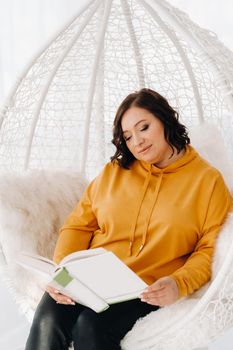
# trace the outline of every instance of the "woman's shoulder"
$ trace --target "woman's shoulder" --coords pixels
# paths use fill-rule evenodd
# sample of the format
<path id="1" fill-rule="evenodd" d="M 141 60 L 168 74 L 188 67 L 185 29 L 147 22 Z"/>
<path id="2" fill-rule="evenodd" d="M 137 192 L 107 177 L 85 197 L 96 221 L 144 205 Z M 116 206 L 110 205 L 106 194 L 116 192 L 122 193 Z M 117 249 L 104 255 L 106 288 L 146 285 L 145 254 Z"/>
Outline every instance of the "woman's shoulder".
<path id="1" fill-rule="evenodd" d="M 117 161 L 113 160 L 115 161 L 110 161 L 105 164 L 102 168 L 102 169 L 96 177 L 95 179 L 97 180 L 104 179 L 102 178 L 106 179 L 106 178 L 114 176 L 117 172 L 117 174 L 123 172 L 125 169 L 120 166 Z"/>
<path id="2" fill-rule="evenodd" d="M 119 163 L 115 160 L 107 162 L 105 165 L 104 165 L 102 170 L 101 173 L 107 173 L 111 174 L 113 172 L 119 171 L 123 168 L 118 164 Z"/>
<path id="3" fill-rule="evenodd" d="M 208 147 L 197 147 L 197 148 L 190 145 L 191 149 L 192 148 L 196 155 L 195 162 L 194 166 L 196 170 L 195 173 L 200 172 L 209 176 L 217 178 L 223 178 L 227 183 L 230 181 L 228 180 L 232 178 L 232 169 L 229 165 L 228 156 L 221 152 L 217 153 L 215 149 L 212 150 Z M 229 182 L 233 183 L 232 181 Z"/>
<path id="4" fill-rule="evenodd" d="M 203 170 L 203 171 L 211 176 L 221 177 L 222 175 L 219 169 L 218 169 L 207 160 L 204 158 L 200 156 L 199 157 L 199 162 L 200 166 Z"/>
<path id="5" fill-rule="evenodd" d="M 200 152 L 196 150 L 196 149 L 192 147 L 192 148 L 196 154 L 196 159 L 195 166 L 199 171 L 202 170 L 203 172 L 208 174 L 212 176 L 221 177 L 222 175 L 220 170 L 212 163 L 211 164 L 211 160 L 207 159 L 209 157 L 205 157 L 205 155 L 200 154 Z"/>
<path id="6" fill-rule="evenodd" d="M 205 184 L 209 184 L 211 186 L 219 186 L 223 188 L 227 188 L 229 191 L 229 183 L 226 171 L 222 172 L 222 170 L 218 168 L 203 156 L 198 153 L 194 176 L 201 181 L 204 181 Z"/>

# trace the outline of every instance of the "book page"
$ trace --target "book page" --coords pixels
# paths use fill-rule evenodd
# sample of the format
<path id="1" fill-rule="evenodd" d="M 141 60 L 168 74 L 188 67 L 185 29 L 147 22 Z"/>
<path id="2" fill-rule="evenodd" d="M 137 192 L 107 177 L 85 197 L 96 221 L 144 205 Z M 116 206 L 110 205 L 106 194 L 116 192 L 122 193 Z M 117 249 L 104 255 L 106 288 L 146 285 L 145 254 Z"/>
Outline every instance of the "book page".
<path id="1" fill-rule="evenodd" d="M 17 264 L 18 264 L 27 269 L 33 270 L 47 276 L 51 276 L 54 272 L 57 266 L 53 261 L 44 257 L 38 255 L 34 255 L 29 253 L 23 252 L 22 252 L 17 255 L 16 260 Z"/>
<path id="2" fill-rule="evenodd" d="M 102 254 L 106 252 L 108 252 L 103 248 L 97 248 L 93 249 L 90 249 L 78 251 L 70 254 L 66 256 L 60 261 L 59 265 L 63 266 L 67 264 L 66 263 L 74 261 L 81 259 L 86 258 L 97 255 Z"/>
<path id="3" fill-rule="evenodd" d="M 116 301 L 119 299 L 120 301 L 124 300 L 124 295 L 126 300 L 136 297 L 147 287 L 147 284 L 141 279 L 129 268 L 115 255 L 111 252 L 107 252 L 107 253 L 72 262 L 71 264 L 67 263 L 66 266 L 67 270 L 75 277 L 76 277 L 91 289 L 98 295 L 105 300 L 112 300 Z"/>

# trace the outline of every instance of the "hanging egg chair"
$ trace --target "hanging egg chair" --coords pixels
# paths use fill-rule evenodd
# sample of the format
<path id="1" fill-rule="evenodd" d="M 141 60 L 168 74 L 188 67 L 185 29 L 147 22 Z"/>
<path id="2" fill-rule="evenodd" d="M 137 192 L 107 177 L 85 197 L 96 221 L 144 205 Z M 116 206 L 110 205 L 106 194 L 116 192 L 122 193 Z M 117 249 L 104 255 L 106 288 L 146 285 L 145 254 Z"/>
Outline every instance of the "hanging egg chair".
<path id="1" fill-rule="evenodd" d="M 126 95 L 143 87 L 149 87 L 164 95 L 179 113 L 181 121 L 198 135 L 195 147 L 201 150 L 206 144 L 206 139 L 219 150 L 224 143 L 224 151 L 216 157 L 216 153 L 209 151 L 206 156 L 215 155 L 210 161 L 218 163 L 220 168 L 227 148 L 226 159 L 233 159 L 233 53 L 218 40 L 215 34 L 201 28 L 191 21 L 188 16 L 164 0 L 92 0 L 81 9 L 72 20 L 31 62 L 13 88 L 1 112 L 0 121 L 0 168 L 2 172 L 34 174 L 39 171 L 48 172 L 56 170 L 65 173 L 78 172 L 89 180 L 95 176 L 113 153 L 112 138 L 112 124 L 117 107 Z M 233 248 L 231 236 L 233 222 L 230 215 L 219 237 L 216 249 L 216 257 L 213 269 L 213 278 L 211 282 L 193 295 L 161 309 L 138 321 L 122 342 L 122 348 L 126 350 L 175 350 L 189 350 L 206 345 L 233 325 L 233 275 L 230 268 L 233 261 Z M 13 260 L 7 257 L 13 252 L 1 242 L 3 254 L 8 263 Z M 231 165 L 229 165 L 225 176 L 231 189 L 233 189 L 230 173 Z M 33 311 L 36 303 L 35 297 L 29 304 Z M 0 235 L 1 240 L 6 242 L 6 231 Z"/>

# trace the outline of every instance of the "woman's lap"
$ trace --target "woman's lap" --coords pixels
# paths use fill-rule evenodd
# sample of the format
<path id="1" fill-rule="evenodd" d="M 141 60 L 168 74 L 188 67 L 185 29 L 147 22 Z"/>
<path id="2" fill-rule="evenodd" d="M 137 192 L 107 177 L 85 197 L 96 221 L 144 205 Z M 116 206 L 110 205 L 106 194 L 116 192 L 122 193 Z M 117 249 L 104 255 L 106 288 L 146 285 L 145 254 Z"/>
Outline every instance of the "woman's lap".
<path id="1" fill-rule="evenodd" d="M 40 337 L 36 337 L 34 333 L 38 332 L 38 329 L 44 328 L 43 339 L 46 337 L 52 337 L 52 333 L 62 341 L 65 345 L 63 348 L 60 344 L 60 348 L 67 349 L 69 342 L 74 338 L 76 343 L 86 334 L 87 338 L 92 336 L 90 324 L 94 330 L 96 327 L 96 334 L 101 340 L 101 332 L 106 340 L 107 337 L 118 343 L 131 328 L 137 319 L 146 315 L 152 311 L 155 311 L 158 307 L 141 302 L 140 299 L 136 299 L 111 305 L 108 309 L 101 313 L 97 313 L 90 309 L 79 304 L 71 305 L 67 305 L 57 304 L 46 292 L 37 308 L 28 342 L 27 344 L 34 343 L 34 349 L 42 349 L 42 347 L 36 346 L 35 342 L 40 342 Z M 32 348 L 28 345 L 25 350 L 28 350 Z M 58 348 L 58 345 L 53 345 L 52 349 L 56 347 Z M 88 345 L 86 345 L 86 350 L 88 350 Z M 50 350 L 47 344 L 47 349 Z"/>

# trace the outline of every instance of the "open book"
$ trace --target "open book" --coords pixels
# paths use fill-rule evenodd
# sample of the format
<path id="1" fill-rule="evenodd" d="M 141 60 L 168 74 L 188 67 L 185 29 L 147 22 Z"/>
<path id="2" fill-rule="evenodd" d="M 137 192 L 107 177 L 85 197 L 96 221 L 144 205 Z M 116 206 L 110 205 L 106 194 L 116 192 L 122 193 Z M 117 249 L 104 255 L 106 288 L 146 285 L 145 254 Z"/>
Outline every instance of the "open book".
<path id="1" fill-rule="evenodd" d="M 33 255 L 23 252 L 19 253 L 16 262 L 23 267 L 39 272 L 48 277 L 48 284 L 71 298 L 75 301 L 92 309 L 97 312 L 101 312 L 108 308 L 110 303 L 111 304 L 137 298 L 140 294 L 148 285 L 139 277 L 113 253 L 102 248 L 91 249 L 79 251 L 71 254 L 62 259 L 58 266 L 53 261 L 38 255 Z"/>

